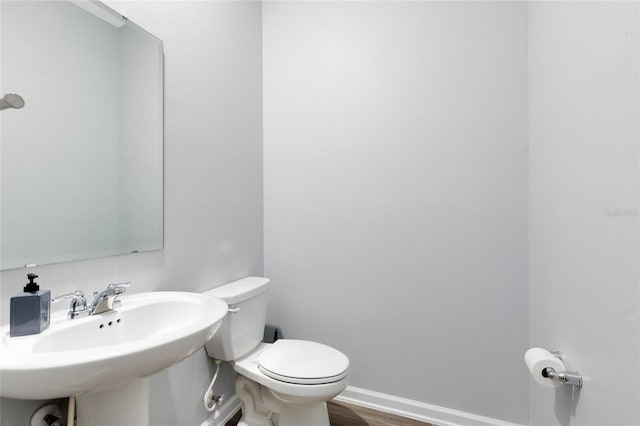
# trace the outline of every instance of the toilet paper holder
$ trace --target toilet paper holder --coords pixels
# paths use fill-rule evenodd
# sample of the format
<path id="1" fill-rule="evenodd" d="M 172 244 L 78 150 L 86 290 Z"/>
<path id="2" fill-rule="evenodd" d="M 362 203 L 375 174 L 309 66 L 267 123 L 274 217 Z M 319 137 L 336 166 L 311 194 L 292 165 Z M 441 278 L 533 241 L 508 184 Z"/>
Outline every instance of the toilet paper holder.
<path id="1" fill-rule="evenodd" d="M 579 372 L 556 372 L 553 368 L 547 367 L 542 372 L 542 376 L 543 376 L 553 381 L 556 381 L 560 383 L 578 387 L 578 388 L 582 388 L 583 384 L 583 379 Z M 562 354 L 558 351 L 551 351 L 549 352 L 562 361 Z"/>

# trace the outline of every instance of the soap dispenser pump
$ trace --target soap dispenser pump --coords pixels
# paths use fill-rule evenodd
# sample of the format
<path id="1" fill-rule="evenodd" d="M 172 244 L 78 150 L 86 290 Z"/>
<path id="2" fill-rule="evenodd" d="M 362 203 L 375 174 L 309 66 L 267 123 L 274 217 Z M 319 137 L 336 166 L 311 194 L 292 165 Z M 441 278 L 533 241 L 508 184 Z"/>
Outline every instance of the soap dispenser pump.
<path id="1" fill-rule="evenodd" d="M 14 337 L 41 333 L 49 327 L 50 323 L 50 315 L 51 295 L 49 290 L 40 290 L 39 286 L 35 281 L 38 275 L 31 273 L 26 275 L 29 281 L 24 288 L 24 293 L 12 297 L 10 301 L 10 336 Z"/>

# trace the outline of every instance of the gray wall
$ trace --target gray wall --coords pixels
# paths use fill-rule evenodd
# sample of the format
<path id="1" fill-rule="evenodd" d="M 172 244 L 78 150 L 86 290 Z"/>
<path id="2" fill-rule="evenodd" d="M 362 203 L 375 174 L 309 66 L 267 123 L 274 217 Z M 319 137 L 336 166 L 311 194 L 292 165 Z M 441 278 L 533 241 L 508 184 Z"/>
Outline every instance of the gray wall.
<path id="1" fill-rule="evenodd" d="M 263 7 L 264 95 L 265 274 L 274 281 L 269 320 L 282 326 L 286 337 L 308 338 L 335 346 L 351 357 L 352 385 L 358 387 L 505 420 L 527 423 L 528 376 L 521 357 L 527 347 L 527 3 L 501 2 L 266 2 Z"/>
<path id="2" fill-rule="evenodd" d="M 165 250 L 155 252 L 46 266 L 35 268 L 41 286 L 51 289 L 54 295 L 80 288 L 88 292 L 103 288 L 110 281 L 134 281 L 130 291 L 169 290 L 202 291 L 245 276 L 262 274 L 262 143 L 261 6 L 259 2 L 106 2 L 117 10 L 124 8 L 131 19 L 164 40 L 165 66 Z M 199 425 L 207 417 L 200 401 L 211 374 L 208 358 L 200 351 L 186 361 L 153 378 L 152 423 L 156 425 Z M 21 291 L 25 281 L 24 269 L 1 272 L 0 301 L 2 324 L 8 323 L 8 297 Z M 25 403 L 2 399 L 0 409 L 0 425 L 25 425 Z M 231 382 L 227 380 L 221 392 L 232 392 Z"/>
<path id="3" fill-rule="evenodd" d="M 530 204 L 530 345 L 560 350 L 566 357 L 566 367 L 580 371 L 585 379 L 583 391 L 572 393 L 570 388 L 552 390 L 531 384 L 531 419 L 534 426 L 572 425 L 577 426 L 630 426 L 640 424 L 639 306 L 638 289 L 639 229 L 638 225 L 639 95 L 639 45 L 638 40 L 639 8 L 636 2 L 530 2 L 529 9 Z"/>

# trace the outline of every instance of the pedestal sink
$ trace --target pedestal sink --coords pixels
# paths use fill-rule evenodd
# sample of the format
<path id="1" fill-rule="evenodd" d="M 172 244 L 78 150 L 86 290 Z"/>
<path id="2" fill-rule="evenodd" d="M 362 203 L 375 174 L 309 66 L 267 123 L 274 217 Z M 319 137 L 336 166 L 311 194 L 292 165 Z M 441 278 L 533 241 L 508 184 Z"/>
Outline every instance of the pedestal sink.
<path id="1" fill-rule="evenodd" d="M 227 305 L 221 300 L 203 294 L 180 292 L 153 292 L 121 296 L 122 304 L 117 309 L 97 315 L 71 320 L 66 317 L 66 311 L 53 314 L 49 329 L 38 335 L 10 338 L 8 325 L 0 329 L 0 396 L 24 399 L 43 399 L 76 396 L 78 426 L 104 426 L 108 425 L 137 426 L 148 425 L 148 385 L 146 377 L 187 357 L 203 346 L 214 334 L 228 310 Z"/>

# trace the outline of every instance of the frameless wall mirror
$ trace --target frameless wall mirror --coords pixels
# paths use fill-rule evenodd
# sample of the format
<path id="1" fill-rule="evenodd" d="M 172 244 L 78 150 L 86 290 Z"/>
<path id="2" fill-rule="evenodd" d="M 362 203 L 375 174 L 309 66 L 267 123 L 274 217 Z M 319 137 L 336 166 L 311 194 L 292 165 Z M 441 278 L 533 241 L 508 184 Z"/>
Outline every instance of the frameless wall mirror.
<path id="1" fill-rule="evenodd" d="M 0 267 L 4 269 L 150 250 L 162 249 L 163 243 L 163 42 L 99 2 L 55 0 L 33 1 L 9 1 L 0 2 L 1 43 L 0 178 Z"/>

